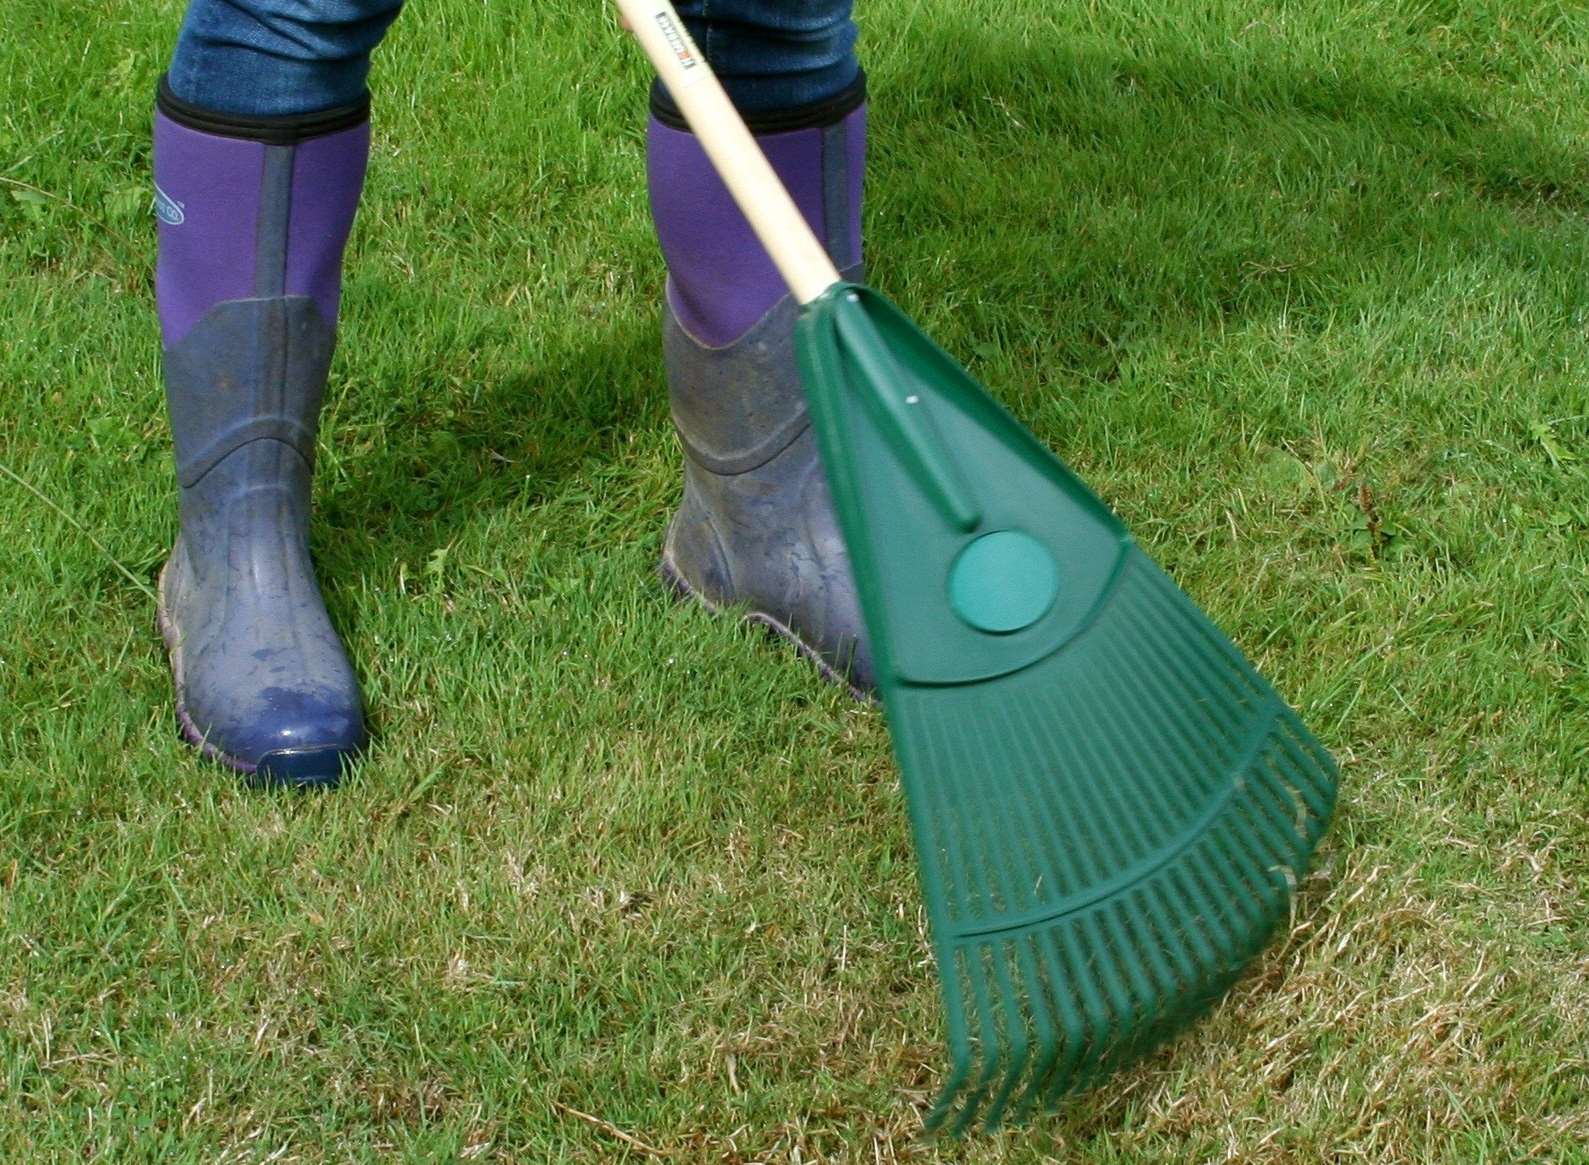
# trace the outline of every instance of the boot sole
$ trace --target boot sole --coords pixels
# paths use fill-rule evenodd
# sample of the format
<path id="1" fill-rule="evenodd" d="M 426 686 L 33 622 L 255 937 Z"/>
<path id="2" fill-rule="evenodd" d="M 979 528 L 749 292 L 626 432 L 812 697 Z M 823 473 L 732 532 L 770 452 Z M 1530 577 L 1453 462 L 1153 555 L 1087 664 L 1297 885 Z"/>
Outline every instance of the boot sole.
<path id="1" fill-rule="evenodd" d="M 835 668 L 811 645 L 787 624 L 766 612 L 750 609 L 741 617 L 747 622 L 755 624 L 793 645 L 802 657 L 814 666 L 825 681 L 845 688 L 856 701 L 876 706 L 878 702 L 874 694 L 858 686 Z M 713 615 L 721 615 L 732 609 L 714 601 L 688 583 L 672 559 L 670 550 L 665 548 L 655 572 L 677 601 L 696 603 Z"/>
<path id="2" fill-rule="evenodd" d="M 337 786 L 353 755 L 340 748 L 285 750 L 270 753 L 257 762 L 250 762 L 230 754 L 210 743 L 191 717 L 186 707 L 180 633 L 168 612 L 166 600 L 166 577 L 168 567 L 162 567 L 157 579 L 157 628 L 166 648 L 173 679 L 176 716 L 180 737 L 207 759 L 239 773 L 250 787 L 331 788 Z"/>

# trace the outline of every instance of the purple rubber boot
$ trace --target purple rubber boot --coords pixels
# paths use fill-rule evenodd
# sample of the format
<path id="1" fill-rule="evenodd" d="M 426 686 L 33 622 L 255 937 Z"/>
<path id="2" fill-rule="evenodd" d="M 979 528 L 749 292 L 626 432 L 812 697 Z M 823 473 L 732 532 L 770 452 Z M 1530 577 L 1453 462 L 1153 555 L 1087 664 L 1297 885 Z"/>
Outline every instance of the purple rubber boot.
<path id="1" fill-rule="evenodd" d="M 798 307 L 691 133 L 661 120 L 655 105 L 648 133 L 648 167 L 653 217 L 669 271 L 663 325 L 664 357 L 674 421 L 684 452 L 684 496 L 667 532 L 659 571 L 675 590 L 714 609 L 731 606 L 795 644 L 829 679 L 847 683 L 858 697 L 876 686 L 850 566 L 805 408 L 792 342 Z M 859 83 L 851 95 L 820 110 L 751 119 L 756 138 L 842 274 L 861 279 L 860 213 L 867 119 Z"/>
<path id="2" fill-rule="evenodd" d="M 318 414 L 334 343 L 342 254 L 361 190 L 369 143 L 367 107 L 350 107 L 302 119 L 233 119 L 184 104 L 163 86 L 155 118 L 156 209 L 160 221 L 157 294 L 164 349 L 164 370 L 180 493 L 181 533 L 159 580 L 159 624 L 171 657 L 180 730 L 200 751 L 264 784 L 333 785 L 366 740 L 359 690 L 352 668 L 326 613 L 309 559 L 307 529 Z"/>

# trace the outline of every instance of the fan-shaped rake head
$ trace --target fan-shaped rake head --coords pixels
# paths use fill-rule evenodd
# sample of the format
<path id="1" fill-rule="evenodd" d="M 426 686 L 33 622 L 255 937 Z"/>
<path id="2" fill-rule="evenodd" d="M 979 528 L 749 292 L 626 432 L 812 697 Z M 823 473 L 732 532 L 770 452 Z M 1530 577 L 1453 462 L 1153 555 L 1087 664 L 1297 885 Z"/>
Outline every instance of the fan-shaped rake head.
<path id="1" fill-rule="evenodd" d="M 945 991 L 952 1069 L 928 1126 L 994 1124 L 1091 1083 L 1174 1032 L 1218 998 L 1288 913 L 1292 892 L 1331 814 L 1337 780 L 1332 760 L 1236 648 L 1148 557 L 1094 494 L 888 301 L 866 288 L 840 285 L 803 309 L 798 346 L 811 413 L 851 557 L 912 821 L 921 879 Z"/>
<path id="2" fill-rule="evenodd" d="M 980 691 L 904 687 L 890 694 L 889 715 L 910 758 L 902 760 L 945 994 L 952 1067 L 928 1126 L 962 1130 L 978 1120 L 989 1126 L 1048 1107 L 1154 1047 L 1211 1006 L 1289 914 L 1292 895 L 1332 812 L 1336 783 L 1334 764 L 1287 707 L 1195 606 L 1140 551 L 1131 550 L 1104 609 L 1085 634 L 1031 669 Z"/>

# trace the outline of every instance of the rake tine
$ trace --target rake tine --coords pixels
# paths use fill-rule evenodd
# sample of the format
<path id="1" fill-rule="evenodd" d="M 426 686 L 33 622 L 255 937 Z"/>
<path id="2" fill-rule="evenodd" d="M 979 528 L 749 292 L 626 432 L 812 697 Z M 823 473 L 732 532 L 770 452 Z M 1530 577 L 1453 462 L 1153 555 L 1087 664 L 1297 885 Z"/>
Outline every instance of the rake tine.
<path id="1" fill-rule="evenodd" d="M 934 1132 L 942 1127 L 971 1072 L 972 1054 L 967 1022 L 960 993 L 946 990 L 946 1004 L 945 1009 L 950 1070 L 924 1123 L 925 1131 Z M 955 961 L 952 953 L 940 952 L 939 963 L 946 980 L 953 972 Z"/>
<path id="2" fill-rule="evenodd" d="M 968 964 L 976 969 L 973 978 L 973 992 L 980 1029 L 977 1050 L 982 1070 L 967 1092 L 960 1115 L 953 1130 L 955 1135 L 962 1134 L 972 1122 L 993 1082 L 999 1064 L 999 1043 L 994 1025 L 994 1011 L 983 972 L 982 943 L 973 943 L 965 950 Z"/>
<path id="3" fill-rule="evenodd" d="M 1002 1067 L 1002 1081 L 986 1106 L 983 1122 L 987 1128 L 997 1127 L 1010 1097 L 1020 1079 L 1030 1054 L 1031 1045 L 1021 1004 L 1023 993 L 1018 991 L 1011 979 L 1008 967 L 1008 948 L 1014 944 L 1011 938 L 1002 938 L 989 945 L 997 973 L 1002 999 L 1006 1038 L 1002 1043 L 998 1060 Z"/>
<path id="4" fill-rule="evenodd" d="M 1043 1083 L 1052 1070 L 1060 1052 L 1062 1040 L 1060 1026 L 1055 1020 L 1055 1010 L 1063 1007 L 1061 991 L 1055 987 L 1056 979 L 1038 930 L 1024 935 L 1022 954 L 1033 996 L 1041 998 L 1043 1006 L 1033 1006 L 1037 1051 L 1034 1065 L 1024 1088 L 1016 1099 L 1014 1114 L 1016 1120 L 1023 1120 L 1030 1114 L 1040 1097 Z M 1039 960 L 1047 967 L 1039 967 Z"/>

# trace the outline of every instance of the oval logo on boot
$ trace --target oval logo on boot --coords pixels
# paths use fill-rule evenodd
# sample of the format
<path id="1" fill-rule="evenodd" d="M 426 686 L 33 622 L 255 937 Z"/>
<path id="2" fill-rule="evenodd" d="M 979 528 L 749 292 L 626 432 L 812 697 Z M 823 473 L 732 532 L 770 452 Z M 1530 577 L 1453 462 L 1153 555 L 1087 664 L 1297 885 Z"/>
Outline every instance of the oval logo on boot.
<path id="1" fill-rule="evenodd" d="M 155 213 L 159 220 L 169 225 L 176 226 L 181 225 L 185 222 L 184 204 L 172 198 L 156 184 L 155 189 Z"/>

